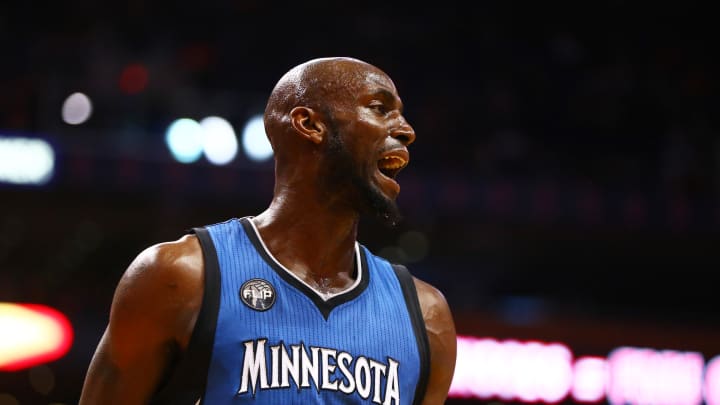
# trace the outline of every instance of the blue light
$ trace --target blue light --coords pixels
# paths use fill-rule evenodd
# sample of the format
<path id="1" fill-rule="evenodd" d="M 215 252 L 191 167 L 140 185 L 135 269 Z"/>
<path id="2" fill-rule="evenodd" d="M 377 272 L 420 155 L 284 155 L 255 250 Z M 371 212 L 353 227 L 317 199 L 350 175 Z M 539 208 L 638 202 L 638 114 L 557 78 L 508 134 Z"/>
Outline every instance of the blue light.
<path id="1" fill-rule="evenodd" d="M 177 161 L 183 163 L 191 163 L 197 161 L 201 156 L 203 152 L 203 130 L 200 124 L 194 120 L 187 118 L 182 118 L 174 121 L 167 129 L 165 139 L 170 152 Z"/>

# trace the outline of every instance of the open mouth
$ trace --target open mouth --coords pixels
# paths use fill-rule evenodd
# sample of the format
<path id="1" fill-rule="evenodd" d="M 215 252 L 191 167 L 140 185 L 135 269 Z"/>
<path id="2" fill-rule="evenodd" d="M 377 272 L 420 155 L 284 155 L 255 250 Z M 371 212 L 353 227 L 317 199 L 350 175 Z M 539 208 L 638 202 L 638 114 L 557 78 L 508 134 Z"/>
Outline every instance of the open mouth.
<path id="1" fill-rule="evenodd" d="M 379 159 L 378 164 L 378 168 L 381 173 L 385 176 L 393 180 L 397 174 L 408 164 L 408 158 L 406 152 L 402 153 L 394 152 L 385 155 Z"/>

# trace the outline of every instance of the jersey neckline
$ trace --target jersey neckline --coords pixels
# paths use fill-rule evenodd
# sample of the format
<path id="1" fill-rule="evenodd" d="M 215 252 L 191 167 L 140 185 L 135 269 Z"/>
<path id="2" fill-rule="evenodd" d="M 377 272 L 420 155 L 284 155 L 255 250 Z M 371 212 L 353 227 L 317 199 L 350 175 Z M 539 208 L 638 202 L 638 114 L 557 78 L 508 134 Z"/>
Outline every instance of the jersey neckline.
<path id="1" fill-rule="evenodd" d="M 346 289 L 340 292 L 327 294 L 319 291 L 312 287 L 301 279 L 277 260 L 268 249 L 261 237 L 257 228 L 251 220 L 251 217 L 245 217 L 238 219 L 246 234 L 258 253 L 271 268 L 284 280 L 308 297 L 319 309 L 325 319 L 328 319 L 330 313 L 334 308 L 359 296 L 368 286 L 370 277 L 365 250 L 355 241 L 355 254 L 357 270 L 357 277 L 354 283 Z"/>

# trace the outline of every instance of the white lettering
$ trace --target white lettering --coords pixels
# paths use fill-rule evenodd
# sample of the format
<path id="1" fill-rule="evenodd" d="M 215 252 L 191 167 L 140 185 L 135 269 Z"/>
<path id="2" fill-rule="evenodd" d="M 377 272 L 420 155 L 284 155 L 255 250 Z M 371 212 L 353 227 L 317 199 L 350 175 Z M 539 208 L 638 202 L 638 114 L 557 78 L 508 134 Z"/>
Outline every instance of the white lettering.
<path id="1" fill-rule="evenodd" d="M 243 294 L 244 298 L 248 299 L 252 298 L 253 299 L 263 299 L 272 297 L 272 291 L 268 290 L 264 290 L 260 292 L 256 291 L 252 289 L 244 289 Z"/>
<path id="2" fill-rule="evenodd" d="M 318 357 L 319 347 L 310 347 L 312 355 L 312 362 L 310 359 L 305 348 L 304 344 L 301 345 L 302 351 L 302 362 L 301 366 L 302 370 L 302 378 L 301 387 L 306 388 L 310 387 L 309 376 L 311 377 L 317 391 L 319 391 L 318 379 L 319 365 Z"/>
<path id="3" fill-rule="evenodd" d="M 374 381 L 373 385 L 374 389 L 373 402 L 378 404 L 381 403 L 380 393 L 381 373 L 383 377 L 386 372 L 386 367 L 385 365 L 374 360 L 370 360 L 370 368 L 373 373 L 374 377 Z"/>
<path id="4" fill-rule="evenodd" d="M 321 349 L 322 369 L 322 378 L 323 380 L 322 385 L 322 389 L 331 390 L 338 390 L 338 384 L 337 380 L 330 381 L 330 374 L 335 373 L 336 365 L 328 363 L 330 358 L 335 359 L 338 351 L 331 349 L 323 348 Z"/>
<path id="5" fill-rule="evenodd" d="M 387 356 L 388 364 L 363 356 L 354 357 L 350 353 L 330 348 L 300 345 L 290 345 L 291 352 L 283 342 L 273 346 L 266 346 L 268 339 L 257 340 L 244 342 L 245 351 L 242 365 L 240 386 L 237 393 L 242 394 L 251 392 L 254 397 L 258 390 L 289 388 L 294 384 L 298 391 L 313 386 L 317 390 L 340 391 L 347 395 L 356 394 L 366 400 L 372 396 L 372 403 L 387 405 L 400 405 L 399 362 Z"/>
<path id="6" fill-rule="evenodd" d="M 300 382 L 299 374 L 300 364 L 300 345 L 291 345 L 292 355 L 292 360 L 290 359 L 284 344 L 282 346 L 281 375 L 281 387 L 286 388 L 290 387 L 288 376 L 289 373 L 299 390 Z"/>
<path id="7" fill-rule="evenodd" d="M 396 405 L 400 405 L 400 397 L 398 375 L 399 362 L 396 361 L 389 357 L 388 356 L 389 366 L 389 370 L 387 376 L 385 391 L 385 397 L 383 405 L 391 405 L 394 399 Z"/>
<path id="8" fill-rule="evenodd" d="M 253 341 L 244 342 L 245 348 L 245 352 L 243 364 L 241 386 L 238 392 L 239 394 L 248 392 L 248 379 L 252 387 L 252 394 L 255 395 L 258 378 L 260 379 L 260 389 L 268 388 L 265 351 L 265 344 L 268 339 L 259 339 L 256 347 Z"/>
<path id="9" fill-rule="evenodd" d="M 280 345 L 270 347 L 272 364 L 271 371 L 271 381 L 270 388 L 278 388 L 279 386 L 278 366 Z"/>
<path id="10" fill-rule="evenodd" d="M 349 364 L 352 363 L 353 358 L 349 353 L 345 352 L 341 352 L 337 357 L 337 362 L 341 372 L 344 376 L 344 380 L 347 380 L 347 385 L 340 383 L 339 390 L 346 394 L 352 393 L 356 389 L 355 380 L 352 373 L 348 369 Z"/>
<path id="11" fill-rule="evenodd" d="M 363 399 L 368 399 L 370 394 L 371 386 L 372 383 L 370 373 L 370 367 L 366 358 L 361 356 L 357 358 L 355 366 L 355 379 L 357 391 Z"/>

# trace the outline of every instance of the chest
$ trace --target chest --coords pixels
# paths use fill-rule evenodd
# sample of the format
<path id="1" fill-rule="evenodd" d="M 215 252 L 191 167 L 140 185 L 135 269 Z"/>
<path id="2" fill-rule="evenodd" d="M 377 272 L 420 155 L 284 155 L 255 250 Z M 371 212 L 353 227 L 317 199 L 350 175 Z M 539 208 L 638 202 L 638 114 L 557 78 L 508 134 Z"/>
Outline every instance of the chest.
<path id="1" fill-rule="evenodd" d="M 213 396 L 224 390 L 226 397 L 241 402 L 245 399 L 261 399 L 291 403 L 302 398 L 303 403 L 330 403 L 337 398 L 362 402 L 399 403 L 401 394 L 414 392 L 420 366 L 418 351 L 411 322 L 401 292 L 377 274 L 364 287 L 351 295 L 334 297 L 326 301 L 288 282 L 272 270 L 255 269 L 240 277 L 222 293 L 213 351 L 210 381 L 218 382 Z"/>

